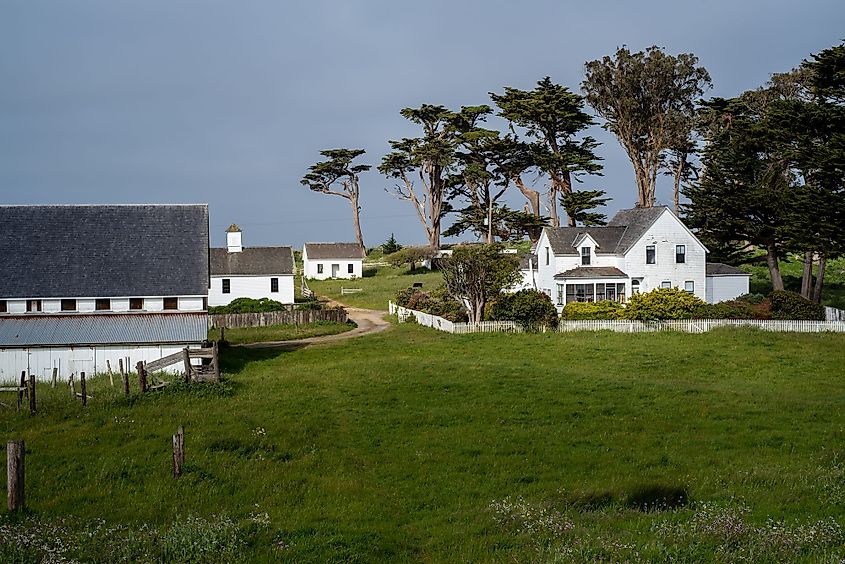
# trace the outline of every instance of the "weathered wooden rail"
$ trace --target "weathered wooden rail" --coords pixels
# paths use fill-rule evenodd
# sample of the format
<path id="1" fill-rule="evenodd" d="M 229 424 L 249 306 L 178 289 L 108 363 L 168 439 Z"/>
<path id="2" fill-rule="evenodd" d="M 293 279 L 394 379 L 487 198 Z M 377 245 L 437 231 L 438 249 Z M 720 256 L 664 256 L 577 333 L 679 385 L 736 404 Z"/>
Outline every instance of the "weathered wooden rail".
<path id="1" fill-rule="evenodd" d="M 257 313 L 225 314 L 208 315 L 210 327 L 221 328 L 259 327 L 263 326 L 293 324 L 298 325 L 313 323 L 320 321 L 329 321 L 344 324 L 347 320 L 347 312 L 340 308 L 323 310 L 301 310 Z"/>

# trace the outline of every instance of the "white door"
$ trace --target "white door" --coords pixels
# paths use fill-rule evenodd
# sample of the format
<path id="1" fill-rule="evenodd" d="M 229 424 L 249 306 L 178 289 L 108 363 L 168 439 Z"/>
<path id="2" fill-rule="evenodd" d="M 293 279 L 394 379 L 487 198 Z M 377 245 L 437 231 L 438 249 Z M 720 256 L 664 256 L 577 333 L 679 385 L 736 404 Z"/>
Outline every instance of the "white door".
<path id="1" fill-rule="evenodd" d="M 339 274 L 340 266 L 339 264 L 332 264 L 331 269 L 331 274 L 332 278 L 337 278 Z"/>

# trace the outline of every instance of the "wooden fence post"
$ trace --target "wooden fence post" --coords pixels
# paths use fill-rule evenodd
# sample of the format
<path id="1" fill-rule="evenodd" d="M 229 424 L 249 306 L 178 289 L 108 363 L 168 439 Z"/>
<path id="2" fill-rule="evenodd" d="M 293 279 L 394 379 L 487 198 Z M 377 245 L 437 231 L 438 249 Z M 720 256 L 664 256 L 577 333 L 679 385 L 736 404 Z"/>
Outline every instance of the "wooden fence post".
<path id="1" fill-rule="evenodd" d="M 218 347 L 218 343 L 214 342 L 212 347 L 213 351 L 213 361 L 214 374 L 215 382 L 220 383 L 220 371 L 219 364 Z"/>
<path id="2" fill-rule="evenodd" d="M 57 387 L 58 369 L 57 367 L 54 367 L 52 371 L 52 388 L 56 388 Z"/>
<path id="3" fill-rule="evenodd" d="M 110 362 L 107 358 L 106 362 L 107 366 L 107 370 L 110 381 L 110 385 L 114 388 L 114 382 L 112 370 L 110 363 Z"/>
<path id="4" fill-rule="evenodd" d="M 75 398 L 76 392 L 75 393 L 74 373 L 71 373 L 69 377 L 68 384 L 68 385 L 70 389 L 70 393 L 73 398 Z"/>
<path id="5" fill-rule="evenodd" d="M 23 440 L 15 440 L 7 442 L 7 487 L 8 511 L 13 512 L 23 510 L 25 505 L 24 490 L 24 466 L 25 446 Z"/>
<path id="6" fill-rule="evenodd" d="M 185 382 L 190 383 L 192 379 L 192 369 L 190 357 L 187 346 L 182 351 L 185 373 Z"/>
<path id="7" fill-rule="evenodd" d="M 26 371 L 22 371 L 21 374 L 20 381 L 18 389 L 17 402 L 17 408 L 19 409 L 21 408 L 24 394 L 24 389 L 27 389 Z M 27 395 L 28 397 L 28 390 Z"/>
<path id="8" fill-rule="evenodd" d="M 80 372 L 81 397 L 82 401 L 82 406 L 83 408 L 87 406 L 87 392 L 86 379 L 85 372 Z"/>
<path id="9" fill-rule="evenodd" d="M 121 358 L 118 363 L 124 390 L 124 393 L 127 397 L 129 394 L 129 383 L 128 376 L 125 371 L 124 366 L 123 358 Z"/>
<path id="10" fill-rule="evenodd" d="M 146 372 L 143 361 L 138 361 L 136 367 L 138 372 L 139 382 L 139 388 L 141 393 L 145 393 L 147 390 L 147 383 Z"/>
<path id="11" fill-rule="evenodd" d="M 173 463 L 172 470 L 174 478 L 177 478 L 181 476 L 184 463 L 184 428 L 181 424 L 178 428 L 177 433 L 173 435 L 172 439 L 173 451 Z"/>
<path id="12" fill-rule="evenodd" d="M 33 415 L 36 413 L 36 388 L 35 375 L 30 373 L 29 382 L 29 398 L 30 414 Z"/>

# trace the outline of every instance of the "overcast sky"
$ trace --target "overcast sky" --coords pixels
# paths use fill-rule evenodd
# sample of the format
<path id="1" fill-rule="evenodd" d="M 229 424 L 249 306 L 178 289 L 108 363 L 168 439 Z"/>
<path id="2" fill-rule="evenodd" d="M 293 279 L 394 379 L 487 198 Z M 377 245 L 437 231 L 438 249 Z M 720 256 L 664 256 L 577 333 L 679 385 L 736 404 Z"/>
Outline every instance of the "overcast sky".
<path id="1" fill-rule="evenodd" d="M 245 246 L 354 240 L 348 201 L 311 192 L 298 181 L 324 148 L 345 147 L 365 148 L 365 161 L 376 166 L 388 149 L 387 141 L 417 134 L 399 114 L 400 108 L 428 103 L 457 107 L 490 102 L 488 93 L 509 86 L 528 89 L 545 76 L 579 91 L 585 61 L 611 54 L 622 44 L 639 51 L 655 43 L 670 53 L 694 52 L 711 74 L 715 87 L 706 95 L 733 96 L 764 83 L 771 73 L 790 70 L 810 55 L 845 39 L 845 4 L 842 0 L 532 1 L 393 1 L 0 0 L 0 201 L 7 204 L 208 202 L 210 209 L 212 246 L 224 245 L 224 228 L 234 222 L 243 227 Z M 374 171 L 362 177 L 363 233 L 368 246 L 379 245 L 393 232 L 402 243 L 424 242 L 424 232 L 409 203 L 395 200 L 384 191 L 392 183 Z M 630 163 L 614 138 L 597 127 L 592 133 L 603 143 L 597 151 L 604 159 L 604 176 L 587 179 L 583 187 L 605 189 L 613 198 L 608 213 L 635 203 L 636 191 Z M 671 203 L 670 184 L 665 180 L 657 191 L 660 202 Z M 513 189 L 509 202 L 520 209 L 524 199 Z"/>

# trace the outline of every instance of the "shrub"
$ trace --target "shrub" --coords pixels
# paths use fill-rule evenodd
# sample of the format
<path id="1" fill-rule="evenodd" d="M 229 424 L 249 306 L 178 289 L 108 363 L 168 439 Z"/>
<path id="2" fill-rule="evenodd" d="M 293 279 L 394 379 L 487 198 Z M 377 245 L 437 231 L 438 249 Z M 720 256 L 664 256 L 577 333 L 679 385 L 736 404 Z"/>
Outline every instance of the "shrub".
<path id="1" fill-rule="evenodd" d="M 769 296 L 771 304 L 772 317 L 775 319 L 794 320 L 825 320 L 825 311 L 822 305 L 808 300 L 797 294 L 791 292 L 778 290 L 772 292 Z"/>
<path id="2" fill-rule="evenodd" d="M 622 312 L 622 318 L 637 320 L 686 319 L 697 317 L 696 312 L 706 305 L 704 301 L 690 293 L 676 288 L 659 288 L 646 293 L 634 294 Z"/>
<path id="3" fill-rule="evenodd" d="M 501 295 L 492 305 L 490 315 L 494 320 L 511 320 L 517 322 L 527 329 L 537 329 L 541 327 L 556 327 L 558 320 L 557 312 L 549 296 L 542 292 L 531 289 L 524 289 L 514 293 Z"/>
<path id="4" fill-rule="evenodd" d="M 599 320 L 618 319 L 621 317 L 624 307 L 618 302 L 607 300 L 596 302 L 573 302 L 566 304 L 561 314 L 561 319 L 572 320 Z"/>
<path id="5" fill-rule="evenodd" d="M 744 301 L 738 299 L 714 304 L 702 303 L 694 312 L 694 318 L 701 319 L 753 319 L 757 317 L 754 306 Z"/>
<path id="6" fill-rule="evenodd" d="M 407 305 L 411 297 L 419 290 L 410 287 L 397 291 L 394 299 L 396 304 L 402 307 L 408 307 Z"/>
<path id="7" fill-rule="evenodd" d="M 319 301 L 315 299 L 312 299 L 307 301 L 297 304 L 296 309 L 299 310 L 320 310 L 324 309 L 324 305 Z"/>
<path id="8" fill-rule="evenodd" d="M 222 306 L 213 306 L 208 308 L 209 314 L 223 314 L 252 313 L 282 311 L 286 308 L 282 303 L 268 298 L 255 299 L 242 297 L 234 299 L 228 305 Z"/>
<path id="9" fill-rule="evenodd" d="M 468 319 L 465 310 L 461 303 L 451 298 L 445 288 L 441 286 L 429 292 L 413 288 L 407 288 L 398 292 L 395 298 L 397 305 L 418 311 L 442 317 L 453 322 L 464 322 Z"/>

